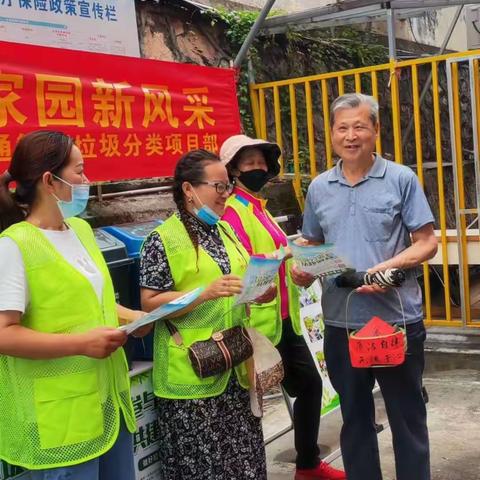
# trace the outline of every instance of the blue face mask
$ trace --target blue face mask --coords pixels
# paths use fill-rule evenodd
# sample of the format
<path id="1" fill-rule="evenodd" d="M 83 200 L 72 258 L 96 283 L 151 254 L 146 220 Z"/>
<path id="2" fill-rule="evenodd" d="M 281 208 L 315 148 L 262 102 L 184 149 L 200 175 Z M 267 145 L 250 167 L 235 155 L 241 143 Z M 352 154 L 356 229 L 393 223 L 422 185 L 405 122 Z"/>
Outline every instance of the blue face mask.
<path id="1" fill-rule="evenodd" d="M 220 219 L 220 217 L 209 207 L 205 205 L 203 205 L 200 209 L 194 208 L 193 210 L 198 219 L 210 226 L 216 225 Z"/>
<path id="2" fill-rule="evenodd" d="M 197 218 L 207 225 L 212 226 L 216 225 L 220 219 L 219 215 L 214 212 L 211 208 L 204 204 L 200 207 L 202 208 L 198 209 L 194 206 L 193 211 Z M 198 200 L 202 203 L 197 194 L 194 191 L 194 193 Z"/>
<path id="3" fill-rule="evenodd" d="M 64 219 L 76 216 L 82 213 L 86 208 L 88 202 L 89 196 L 90 184 L 71 184 L 67 182 L 61 178 L 54 175 L 55 178 L 70 186 L 71 188 L 71 201 L 67 202 L 59 199 L 55 196 L 59 208 L 61 212 Z"/>

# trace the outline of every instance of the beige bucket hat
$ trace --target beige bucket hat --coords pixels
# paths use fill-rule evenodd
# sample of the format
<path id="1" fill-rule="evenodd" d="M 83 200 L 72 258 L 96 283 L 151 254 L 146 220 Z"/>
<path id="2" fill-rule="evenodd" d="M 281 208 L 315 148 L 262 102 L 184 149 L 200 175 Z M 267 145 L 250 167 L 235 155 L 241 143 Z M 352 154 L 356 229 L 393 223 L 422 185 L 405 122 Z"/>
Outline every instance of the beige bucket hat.
<path id="1" fill-rule="evenodd" d="M 278 160 L 281 154 L 280 147 L 275 143 L 269 142 L 262 139 L 254 139 L 244 135 L 235 135 L 228 138 L 222 145 L 220 151 L 220 157 L 223 165 L 227 166 L 232 160 L 236 159 L 241 152 L 249 147 L 253 147 L 261 149 L 265 156 L 269 173 L 274 177 L 278 175 L 280 171 L 280 165 Z"/>

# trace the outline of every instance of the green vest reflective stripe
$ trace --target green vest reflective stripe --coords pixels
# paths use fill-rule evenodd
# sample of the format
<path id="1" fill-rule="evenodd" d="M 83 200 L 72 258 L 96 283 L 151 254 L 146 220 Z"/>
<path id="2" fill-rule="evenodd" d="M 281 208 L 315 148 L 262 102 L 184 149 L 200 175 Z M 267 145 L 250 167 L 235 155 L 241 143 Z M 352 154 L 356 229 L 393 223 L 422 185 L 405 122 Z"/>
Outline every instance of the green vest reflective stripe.
<path id="1" fill-rule="evenodd" d="M 249 237 L 251 243 L 253 254 L 264 254 L 273 252 L 276 248 L 275 243 L 270 234 L 255 215 L 252 203 L 244 200 L 239 200 L 236 195 L 231 195 L 227 201 L 226 206 L 232 208 L 238 215 L 245 231 Z M 282 332 L 280 290 L 277 297 L 273 302 L 259 305 L 252 305 L 250 313 L 250 325 L 254 327 L 265 335 L 276 345 L 280 341 Z M 293 282 L 291 278 L 291 271 L 292 259 L 286 262 L 287 283 L 289 303 L 289 313 L 294 331 L 301 336 L 300 315 L 299 290 Z M 275 221 L 268 211 L 265 211 L 274 224 Z M 279 280 L 277 277 L 277 288 L 279 285 Z"/>
<path id="2" fill-rule="evenodd" d="M 0 355 L 0 458 L 11 464 L 34 470 L 79 464 L 99 456 L 109 450 L 117 439 L 122 411 L 129 431 L 135 431 L 135 418 L 130 396 L 130 387 L 127 362 L 122 348 L 106 359 L 95 359 L 84 356 L 73 356 L 47 360 L 33 360 Z M 103 301 L 101 305 L 91 283 L 64 258 L 38 228 L 26 222 L 15 224 L 3 232 L 0 237 L 9 237 L 18 245 L 23 259 L 29 292 L 29 303 L 21 321 L 23 326 L 43 333 L 81 333 L 100 326 L 118 326 L 114 291 L 108 270 L 89 225 L 81 219 L 72 218 L 67 221 L 98 267 L 104 278 Z"/>
<path id="3" fill-rule="evenodd" d="M 232 371 L 204 379 L 199 378 L 192 369 L 188 356 L 187 347 L 196 341 L 208 339 L 213 333 L 243 323 L 246 319 L 245 308 L 242 306 L 233 308 L 233 297 L 217 299 L 202 303 L 189 313 L 171 320 L 182 336 L 183 345 L 177 347 L 164 322 L 160 321 L 156 324 L 154 342 L 154 368 L 153 379 L 155 395 L 163 398 L 182 399 L 206 398 L 220 395 L 226 387 Z M 219 266 L 203 248 L 198 247 L 198 256 L 185 228 L 179 218 L 174 214 L 155 230 L 161 238 L 172 274 L 176 291 L 188 291 L 201 286 L 206 286 L 223 275 Z M 231 273 L 242 277 L 248 262 L 248 254 L 242 246 L 229 226 L 219 222 L 219 228 L 221 236 L 231 263 Z M 241 364 L 235 370 L 240 383 L 245 388 L 249 388 L 245 365 Z"/>

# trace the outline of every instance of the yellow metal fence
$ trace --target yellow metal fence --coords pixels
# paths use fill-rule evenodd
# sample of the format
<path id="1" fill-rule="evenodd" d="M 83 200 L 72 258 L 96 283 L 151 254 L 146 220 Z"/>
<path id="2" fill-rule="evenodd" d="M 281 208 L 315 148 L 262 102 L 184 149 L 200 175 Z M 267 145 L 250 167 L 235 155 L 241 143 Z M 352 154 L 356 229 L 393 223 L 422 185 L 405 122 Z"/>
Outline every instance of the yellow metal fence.
<path id="1" fill-rule="evenodd" d="M 470 168 L 474 140 L 480 144 L 478 128 L 472 132 L 471 122 L 464 122 L 475 112 L 480 119 L 479 50 L 391 63 L 349 70 L 251 85 L 250 90 L 256 136 L 277 142 L 282 149 L 281 176 L 291 176 L 299 203 L 303 209 L 304 194 L 310 180 L 322 171 L 334 165 L 334 154 L 330 141 L 330 104 L 337 96 L 349 92 L 359 92 L 373 95 L 380 103 L 380 132 L 376 146 L 377 152 L 399 163 L 405 163 L 414 169 L 427 192 L 436 217 L 439 241 L 439 260 L 436 265 L 428 264 L 423 265 L 423 278 L 426 322 L 431 325 L 466 326 L 480 327 L 480 310 L 471 309 L 471 294 L 469 280 L 472 275 L 468 255 L 468 240 L 475 241 L 480 252 L 479 236 L 467 236 L 467 225 L 474 222 L 475 213 L 479 211 L 478 192 L 472 194 L 471 185 L 465 183 L 464 168 Z M 451 243 L 460 244 L 458 260 L 452 261 Z M 470 90 L 474 99 L 470 112 L 465 96 Z M 473 70 L 468 75 L 465 65 Z M 463 285 L 457 280 L 463 275 Z"/>

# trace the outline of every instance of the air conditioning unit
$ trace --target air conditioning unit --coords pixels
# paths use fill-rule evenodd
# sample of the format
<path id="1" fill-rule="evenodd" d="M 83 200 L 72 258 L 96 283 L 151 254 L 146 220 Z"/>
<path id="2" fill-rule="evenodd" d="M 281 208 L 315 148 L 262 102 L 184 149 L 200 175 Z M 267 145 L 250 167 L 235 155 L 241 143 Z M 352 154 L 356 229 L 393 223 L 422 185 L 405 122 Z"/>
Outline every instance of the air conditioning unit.
<path id="1" fill-rule="evenodd" d="M 470 50 L 480 49 L 480 5 L 471 5 L 465 7 L 465 18 L 467 37 L 467 48 Z"/>

